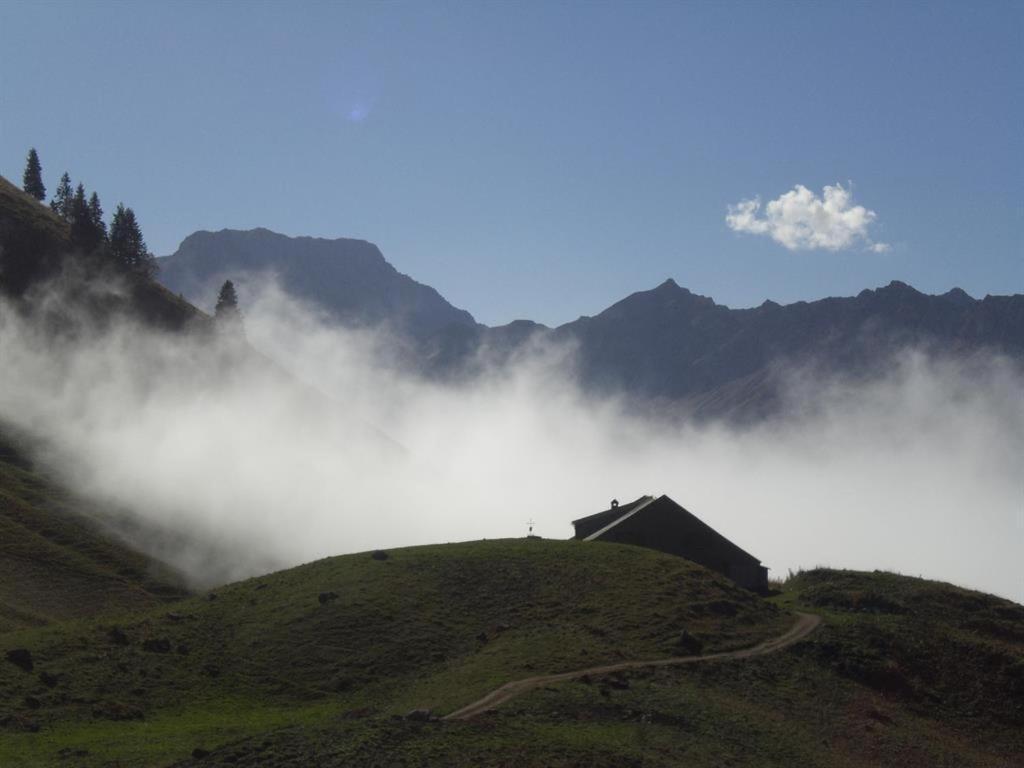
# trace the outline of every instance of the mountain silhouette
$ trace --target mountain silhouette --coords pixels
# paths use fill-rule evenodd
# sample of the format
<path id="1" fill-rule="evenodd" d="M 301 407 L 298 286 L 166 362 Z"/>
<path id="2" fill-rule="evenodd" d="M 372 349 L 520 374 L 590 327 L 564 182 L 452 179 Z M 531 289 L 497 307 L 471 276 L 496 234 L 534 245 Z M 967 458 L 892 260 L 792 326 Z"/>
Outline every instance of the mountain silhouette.
<path id="1" fill-rule="evenodd" d="M 638 405 L 671 408 L 675 413 L 712 417 L 760 418 L 778 408 L 785 371 L 811 365 L 818 373 L 863 376 L 880 373 L 896 353 L 909 347 L 950 355 L 970 355 L 984 351 L 1024 359 L 1024 295 L 972 297 L 958 287 L 942 295 L 926 295 L 899 281 L 857 295 L 781 305 L 769 300 L 755 308 L 731 309 L 668 280 L 650 290 L 633 293 L 600 313 L 551 328 L 524 319 L 496 328 L 481 325 L 466 311 L 452 306 L 435 290 L 397 271 L 373 244 L 361 240 L 294 238 L 261 229 L 245 231 L 198 232 L 186 238 L 174 255 L 161 260 L 160 282 L 201 306 L 210 304 L 222 280 L 273 274 L 287 292 L 320 308 L 343 324 L 360 327 L 384 326 L 409 341 L 415 353 L 407 358 L 425 375 L 443 378 L 468 376 L 489 364 L 507 364 L 528 345 L 555 343 L 572 348 L 572 373 L 588 393 L 624 397 Z"/>

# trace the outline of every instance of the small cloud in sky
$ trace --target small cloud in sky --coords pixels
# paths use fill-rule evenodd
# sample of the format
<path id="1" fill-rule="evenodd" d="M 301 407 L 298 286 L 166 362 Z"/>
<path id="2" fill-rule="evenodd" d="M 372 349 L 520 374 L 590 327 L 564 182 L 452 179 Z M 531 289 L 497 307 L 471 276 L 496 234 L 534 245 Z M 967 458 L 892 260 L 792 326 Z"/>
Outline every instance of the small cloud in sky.
<path id="1" fill-rule="evenodd" d="M 734 231 L 769 236 L 789 250 L 821 249 L 835 251 L 847 249 L 859 243 L 864 244 L 873 253 L 883 253 L 891 249 L 888 244 L 873 241 L 869 235 L 868 230 L 877 217 L 876 213 L 860 205 L 852 205 L 851 190 L 837 183 L 833 186 L 825 185 L 821 198 L 803 185 L 798 184 L 791 190 L 762 206 L 759 198 L 743 200 L 729 207 L 725 222 Z"/>

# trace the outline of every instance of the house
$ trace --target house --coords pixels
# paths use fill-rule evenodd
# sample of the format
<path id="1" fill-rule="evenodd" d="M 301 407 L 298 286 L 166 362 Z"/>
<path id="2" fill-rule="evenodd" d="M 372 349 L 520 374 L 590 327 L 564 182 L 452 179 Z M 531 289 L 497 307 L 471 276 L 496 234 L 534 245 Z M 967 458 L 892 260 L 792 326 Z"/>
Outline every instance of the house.
<path id="1" fill-rule="evenodd" d="M 760 561 L 727 539 L 667 496 L 644 496 L 628 504 L 619 505 L 615 500 L 608 510 L 573 521 L 576 539 L 587 541 L 609 541 L 646 547 L 682 557 L 721 573 L 746 589 L 762 593 L 767 591 L 767 568 L 761 565 Z"/>

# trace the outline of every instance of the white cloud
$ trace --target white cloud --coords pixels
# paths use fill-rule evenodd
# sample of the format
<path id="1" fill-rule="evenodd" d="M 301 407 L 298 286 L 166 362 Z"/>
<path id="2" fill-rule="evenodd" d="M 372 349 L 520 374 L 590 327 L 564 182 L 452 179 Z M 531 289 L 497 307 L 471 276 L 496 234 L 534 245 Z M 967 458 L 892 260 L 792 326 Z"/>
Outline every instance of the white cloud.
<path id="1" fill-rule="evenodd" d="M 20 311 L 0 299 L 0 420 L 49 438 L 48 463 L 80 492 L 98 499 L 103 509 L 130 509 L 177 535 L 136 541 L 205 584 L 255 574 L 334 554 L 412 544 L 524 535 L 531 516 L 540 536 L 568 538 L 571 520 L 604 507 L 609 499 L 665 492 L 772 566 L 773 573 L 820 564 L 868 569 L 886 568 L 959 582 L 1022 600 L 1019 457 L 1024 454 L 1023 373 L 1005 360 L 946 361 L 909 353 L 879 367 L 878 379 L 849 381 L 787 367 L 785 412 L 772 422 L 742 427 L 719 424 L 697 426 L 646 418 L 580 392 L 561 350 L 538 349 L 477 379 L 446 385 L 424 381 L 381 362 L 392 342 L 383 332 L 343 330 L 271 288 L 245 301 L 247 338 L 278 365 L 202 338 L 163 334 L 117 325 L 65 338 L 31 329 Z M 55 306 L 65 313 L 72 302 L 56 293 Z"/>
<path id="2" fill-rule="evenodd" d="M 873 252 L 882 253 L 890 250 L 890 245 L 872 241 L 867 231 L 877 217 L 877 213 L 859 205 L 852 205 L 851 191 L 838 183 L 833 186 L 825 186 L 821 197 L 799 184 L 776 199 L 767 202 L 761 215 L 762 204 L 758 198 L 743 200 L 729 207 L 725 222 L 734 231 L 768 236 L 790 250 L 824 249 L 834 251 L 847 249 L 860 242 Z"/>

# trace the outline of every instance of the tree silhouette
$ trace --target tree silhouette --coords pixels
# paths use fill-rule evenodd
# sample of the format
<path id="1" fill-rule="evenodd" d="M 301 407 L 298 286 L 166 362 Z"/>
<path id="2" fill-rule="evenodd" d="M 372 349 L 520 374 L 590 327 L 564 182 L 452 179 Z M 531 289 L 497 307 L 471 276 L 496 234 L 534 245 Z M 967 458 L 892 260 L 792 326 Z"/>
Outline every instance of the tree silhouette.
<path id="1" fill-rule="evenodd" d="M 219 319 L 226 319 L 240 315 L 236 291 L 232 281 L 226 279 L 219 292 L 215 308 L 215 316 Z"/>
<path id="2" fill-rule="evenodd" d="M 150 276 L 156 271 L 155 259 L 148 251 L 133 210 L 119 203 L 112 218 L 109 237 L 110 252 L 115 261 L 129 270 Z"/>
<path id="3" fill-rule="evenodd" d="M 24 191 L 40 201 L 44 201 L 46 194 L 46 190 L 42 180 L 41 169 L 41 165 L 35 148 L 31 148 L 28 155 L 23 178 L 23 187 Z"/>
<path id="4" fill-rule="evenodd" d="M 97 245 L 103 242 L 107 239 L 107 230 L 106 225 L 103 219 L 103 210 L 97 193 L 93 192 L 89 200 L 88 207 L 89 218 L 93 235 Z"/>
<path id="5" fill-rule="evenodd" d="M 70 217 L 72 241 L 84 250 L 89 251 L 94 247 L 92 233 L 91 220 L 84 185 L 79 183 L 70 204 Z"/>
<path id="6" fill-rule="evenodd" d="M 66 220 L 70 220 L 71 216 L 71 208 L 73 195 L 71 185 L 70 175 L 66 171 L 61 178 L 56 191 L 53 196 L 50 203 L 51 209 Z"/>
<path id="7" fill-rule="evenodd" d="M 239 307 L 235 287 L 231 280 L 226 280 L 219 291 L 214 313 L 217 325 L 222 330 L 241 337 L 244 333 L 241 311 Z"/>

